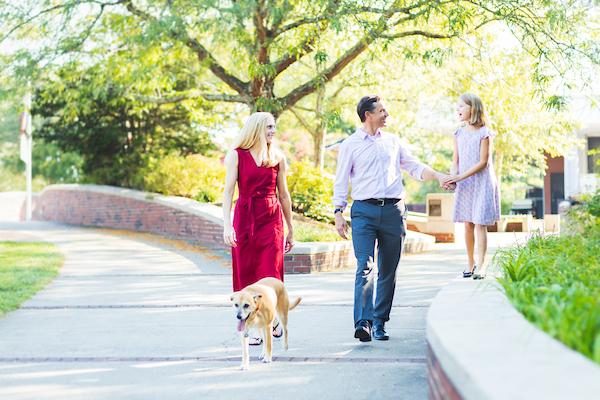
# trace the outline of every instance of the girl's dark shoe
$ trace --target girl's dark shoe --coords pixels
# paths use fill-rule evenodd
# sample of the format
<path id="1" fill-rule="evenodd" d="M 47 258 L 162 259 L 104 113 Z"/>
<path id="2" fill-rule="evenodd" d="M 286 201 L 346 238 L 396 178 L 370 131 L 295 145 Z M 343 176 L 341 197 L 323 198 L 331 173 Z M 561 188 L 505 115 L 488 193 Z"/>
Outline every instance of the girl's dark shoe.
<path id="1" fill-rule="evenodd" d="M 476 270 L 477 266 L 475 265 L 474 265 L 472 270 L 468 271 L 463 271 L 463 278 L 469 278 L 473 276 Z"/>

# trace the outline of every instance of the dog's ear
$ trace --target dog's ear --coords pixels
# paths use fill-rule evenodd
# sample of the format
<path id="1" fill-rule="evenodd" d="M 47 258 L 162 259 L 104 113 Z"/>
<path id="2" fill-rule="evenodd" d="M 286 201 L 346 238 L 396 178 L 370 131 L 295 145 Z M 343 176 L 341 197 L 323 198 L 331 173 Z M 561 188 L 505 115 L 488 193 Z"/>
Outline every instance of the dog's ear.
<path id="1" fill-rule="evenodd" d="M 231 294 L 230 299 L 232 301 L 234 301 L 234 298 L 237 292 L 233 292 L 235 293 Z"/>

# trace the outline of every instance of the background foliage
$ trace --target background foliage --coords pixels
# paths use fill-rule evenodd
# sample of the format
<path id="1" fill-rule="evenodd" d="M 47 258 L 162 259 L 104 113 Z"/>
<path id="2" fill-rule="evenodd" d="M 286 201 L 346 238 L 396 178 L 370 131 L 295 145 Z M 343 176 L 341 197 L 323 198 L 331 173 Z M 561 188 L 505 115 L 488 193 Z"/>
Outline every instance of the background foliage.
<path id="1" fill-rule="evenodd" d="M 523 246 L 500 251 L 495 258 L 503 270 L 503 275 L 499 280 L 513 305 L 524 314 L 527 319 L 558 340 L 600 364 L 600 288 L 598 284 L 600 278 L 600 192 L 596 192 L 594 196 L 586 200 L 585 204 L 573 209 L 571 221 L 573 225 L 569 230 L 577 233 L 573 235 L 533 237 Z"/>
<path id="2" fill-rule="evenodd" d="M 308 182 L 317 185 L 334 172 L 336 154 L 326 146 L 348 137 L 358 122 L 354 111 L 357 100 L 366 93 L 378 93 L 384 98 L 392 116 L 388 130 L 401 136 L 421 160 L 440 170 L 448 171 L 454 128 L 453 104 L 457 95 L 467 90 L 480 94 L 487 106 L 497 135 L 495 164 L 504 184 L 502 192 L 506 204 L 528 185 L 539 185 L 545 151 L 556 156 L 573 144 L 574 121 L 564 111 L 571 95 L 590 86 L 597 71 L 599 14 L 594 2 L 526 0 L 451 0 L 446 2 L 369 0 L 359 2 L 326 0 L 308 1 L 270 0 L 225 1 L 199 0 L 148 1 L 128 0 L 23 0 L 18 7 L 11 2 L 0 2 L 0 134 L 3 171 L 16 185 L 22 168 L 16 157 L 16 122 L 26 81 L 33 82 L 36 144 L 34 168 L 45 182 L 92 182 L 142 188 L 160 187 L 156 166 L 186 165 L 189 154 L 222 157 L 229 139 L 252 109 L 269 110 L 277 115 L 280 143 L 292 166 L 306 159 L 320 171 L 307 170 L 308 162 L 297 166 L 308 174 L 303 183 L 295 177 L 300 192 L 294 206 L 314 218 L 328 220 L 329 204 L 324 186 L 308 190 Z M 427 192 L 438 190 L 434 184 L 417 182 L 406 180 L 411 202 L 422 202 Z M 144 174 L 155 174 L 145 182 Z M 171 191 L 166 185 L 156 190 Z"/>

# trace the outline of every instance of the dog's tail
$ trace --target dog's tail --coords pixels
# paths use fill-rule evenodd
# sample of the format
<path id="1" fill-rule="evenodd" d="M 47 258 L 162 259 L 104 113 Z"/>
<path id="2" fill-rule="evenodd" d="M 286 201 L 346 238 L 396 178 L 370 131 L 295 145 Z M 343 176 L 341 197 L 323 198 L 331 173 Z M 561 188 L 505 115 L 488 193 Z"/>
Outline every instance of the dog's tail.
<path id="1" fill-rule="evenodd" d="M 289 310 L 293 310 L 301 301 L 302 300 L 301 297 L 297 297 L 299 298 L 295 298 L 297 299 L 289 305 Z"/>

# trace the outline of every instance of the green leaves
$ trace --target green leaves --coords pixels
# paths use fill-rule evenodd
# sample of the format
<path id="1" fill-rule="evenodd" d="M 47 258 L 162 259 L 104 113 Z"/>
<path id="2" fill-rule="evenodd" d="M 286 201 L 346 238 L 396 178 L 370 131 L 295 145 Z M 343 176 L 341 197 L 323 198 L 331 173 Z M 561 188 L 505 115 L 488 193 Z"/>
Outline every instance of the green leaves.
<path id="1" fill-rule="evenodd" d="M 600 238 L 600 219 L 595 217 L 595 228 L 573 236 L 535 236 L 522 246 L 499 251 L 493 260 L 502 268 L 503 275 L 499 280 L 512 304 L 523 313 L 526 318 L 552 336 L 600 364 L 600 294 L 600 254 L 599 250 Z M 577 213 L 585 213 L 585 209 L 578 209 Z"/>
<path id="2" fill-rule="evenodd" d="M 332 222 L 332 193 L 333 181 L 328 177 L 324 176 L 322 172 L 317 168 L 304 161 L 297 161 L 291 165 L 290 173 L 287 179 L 289 189 L 292 199 L 292 209 L 297 212 L 305 216 L 319 221 L 328 222 Z"/>

